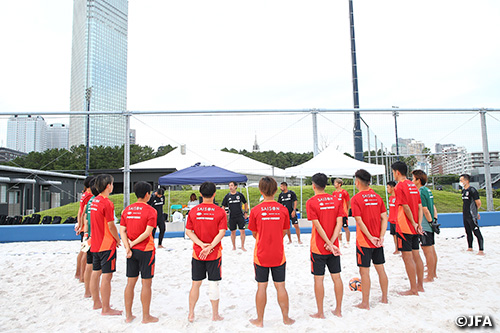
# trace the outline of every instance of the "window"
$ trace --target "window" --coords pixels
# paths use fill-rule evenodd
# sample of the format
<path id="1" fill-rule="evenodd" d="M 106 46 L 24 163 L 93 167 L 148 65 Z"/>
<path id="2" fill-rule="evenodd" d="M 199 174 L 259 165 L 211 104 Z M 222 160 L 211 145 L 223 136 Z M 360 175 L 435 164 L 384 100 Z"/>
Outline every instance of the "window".
<path id="1" fill-rule="evenodd" d="M 0 204 L 3 203 L 3 204 L 7 203 L 7 186 L 5 185 L 0 185 Z"/>

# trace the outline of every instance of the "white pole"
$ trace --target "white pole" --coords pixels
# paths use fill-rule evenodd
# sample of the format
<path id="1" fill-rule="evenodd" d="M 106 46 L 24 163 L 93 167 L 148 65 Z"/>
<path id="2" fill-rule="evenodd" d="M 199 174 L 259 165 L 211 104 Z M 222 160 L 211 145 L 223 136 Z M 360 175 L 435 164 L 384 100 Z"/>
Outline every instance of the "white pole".
<path id="1" fill-rule="evenodd" d="M 481 126 L 482 137 L 483 155 L 484 166 L 485 178 L 486 200 L 487 206 L 487 211 L 494 211 L 493 199 L 492 186 L 492 182 L 490 164 L 491 164 L 490 160 L 488 144 L 486 122 L 485 116 L 487 111 L 483 108 L 480 112 Z"/>
<path id="2" fill-rule="evenodd" d="M 250 203 L 250 199 L 249 194 L 248 186 L 244 186 L 246 187 L 247 196 L 247 200 L 249 211 L 250 212 L 251 207 Z"/>

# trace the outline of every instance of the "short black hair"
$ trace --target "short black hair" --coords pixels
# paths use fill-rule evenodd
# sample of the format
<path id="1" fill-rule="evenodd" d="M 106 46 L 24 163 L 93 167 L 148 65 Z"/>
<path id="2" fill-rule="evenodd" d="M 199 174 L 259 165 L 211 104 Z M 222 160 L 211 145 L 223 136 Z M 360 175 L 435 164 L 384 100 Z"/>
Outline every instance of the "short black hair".
<path id="1" fill-rule="evenodd" d="M 422 170 L 418 169 L 417 169 L 412 172 L 412 173 L 415 178 L 420 180 L 421 185 L 424 186 L 425 186 L 428 180 L 427 174 Z"/>
<path id="2" fill-rule="evenodd" d="M 470 180 L 471 176 L 468 174 L 463 174 L 459 176 L 462 177 L 468 181 L 470 182 Z"/>
<path id="3" fill-rule="evenodd" d="M 387 182 L 387 185 L 393 187 L 397 186 L 396 185 L 396 182 L 392 181 Z"/>
<path id="4" fill-rule="evenodd" d="M 87 176 L 89 177 L 85 177 L 87 178 L 85 179 L 83 184 L 85 189 L 90 188 L 90 182 L 96 177 L 94 176 Z"/>
<path id="5" fill-rule="evenodd" d="M 371 182 L 371 174 L 367 171 L 363 169 L 360 169 L 356 171 L 355 176 L 358 179 L 366 185 L 369 185 Z"/>
<path id="6" fill-rule="evenodd" d="M 311 179 L 314 184 L 320 189 L 324 189 L 327 185 L 328 181 L 328 179 L 326 175 L 322 173 L 317 173 L 313 175 Z"/>
<path id="7" fill-rule="evenodd" d="M 113 183 L 114 182 L 114 178 L 109 174 L 101 174 L 96 177 L 95 185 L 94 185 L 96 189 L 99 193 L 101 193 L 105 190 L 108 185 Z"/>
<path id="8" fill-rule="evenodd" d="M 164 192 L 163 188 L 158 188 L 156 191 L 157 194 L 162 195 L 164 194 Z"/>
<path id="9" fill-rule="evenodd" d="M 238 186 L 238 182 L 234 181 L 230 181 L 229 184 L 233 183 L 236 188 Z"/>
<path id="10" fill-rule="evenodd" d="M 216 185 L 212 182 L 207 181 L 202 184 L 201 185 L 199 190 L 203 198 L 211 198 L 216 191 Z"/>
<path id="11" fill-rule="evenodd" d="M 146 194 L 150 193 L 152 189 L 152 187 L 149 183 L 142 181 L 138 181 L 134 186 L 134 192 L 136 196 L 138 199 L 142 199 L 145 198 Z"/>
<path id="12" fill-rule="evenodd" d="M 399 171 L 402 175 L 407 176 L 408 169 L 407 164 L 401 161 L 396 161 L 391 165 L 391 169 L 397 171 Z"/>
<path id="13" fill-rule="evenodd" d="M 99 193 L 96 188 L 95 186 L 96 178 L 95 176 L 89 183 L 89 187 L 93 195 L 94 196 L 98 196 L 99 194 Z"/>
<path id="14" fill-rule="evenodd" d="M 287 182 L 281 182 L 280 186 L 281 185 L 285 185 L 287 188 L 288 186 Z"/>

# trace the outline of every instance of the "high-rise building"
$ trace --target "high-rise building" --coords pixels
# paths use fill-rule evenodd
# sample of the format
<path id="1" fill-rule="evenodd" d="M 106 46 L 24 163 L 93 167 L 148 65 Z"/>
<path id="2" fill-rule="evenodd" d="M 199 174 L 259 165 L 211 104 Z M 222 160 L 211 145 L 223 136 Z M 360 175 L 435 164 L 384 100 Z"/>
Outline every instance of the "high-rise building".
<path id="1" fill-rule="evenodd" d="M 130 137 L 129 135 L 130 142 L 129 140 L 130 145 L 135 145 L 136 143 L 136 130 L 134 129 L 130 129 Z"/>
<path id="2" fill-rule="evenodd" d="M 127 76 L 127 46 L 128 24 L 128 0 L 74 0 L 73 21 L 71 79 L 70 111 L 126 111 Z M 101 145 L 108 146 L 115 146 L 125 144 L 125 119 L 121 116 L 99 115 L 90 115 L 89 120 L 89 141 L 91 146 Z M 70 119 L 69 146 L 85 144 L 86 140 L 87 116 L 71 115 Z"/>
<path id="3" fill-rule="evenodd" d="M 39 152 L 46 150 L 46 134 L 47 126 L 43 117 L 39 116 L 20 116 L 16 115 L 8 118 L 7 131 L 7 148 L 27 153 L 34 151 Z"/>
<path id="4" fill-rule="evenodd" d="M 69 128 L 66 124 L 58 123 L 54 123 L 56 124 L 51 124 L 47 126 L 47 149 L 69 149 Z"/>

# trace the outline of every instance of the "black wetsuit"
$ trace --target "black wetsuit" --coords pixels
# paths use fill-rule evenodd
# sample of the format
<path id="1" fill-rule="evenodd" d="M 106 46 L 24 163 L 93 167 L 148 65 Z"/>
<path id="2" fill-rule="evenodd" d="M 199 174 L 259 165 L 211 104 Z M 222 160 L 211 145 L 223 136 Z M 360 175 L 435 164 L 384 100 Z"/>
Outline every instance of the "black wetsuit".
<path id="1" fill-rule="evenodd" d="M 479 248 L 480 252 L 484 250 L 484 241 L 478 225 L 478 210 L 475 201 L 479 199 L 479 193 L 474 187 L 470 187 L 462 190 L 463 210 L 463 220 L 467 238 L 468 246 L 469 249 L 472 249 L 473 245 L 473 234 L 475 235 L 478 241 Z"/>
<path id="2" fill-rule="evenodd" d="M 164 196 L 158 197 L 157 196 L 155 192 L 151 197 L 148 203 L 150 205 L 157 211 L 157 226 L 159 229 L 158 245 L 162 245 L 163 237 L 164 239 L 165 227 L 163 211 L 163 206 L 165 202 L 165 198 Z M 156 228 L 154 228 L 152 233 L 154 238 L 154 236 L 156 232 Z"/>

